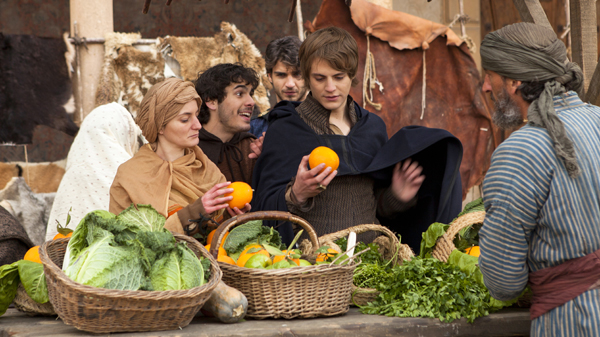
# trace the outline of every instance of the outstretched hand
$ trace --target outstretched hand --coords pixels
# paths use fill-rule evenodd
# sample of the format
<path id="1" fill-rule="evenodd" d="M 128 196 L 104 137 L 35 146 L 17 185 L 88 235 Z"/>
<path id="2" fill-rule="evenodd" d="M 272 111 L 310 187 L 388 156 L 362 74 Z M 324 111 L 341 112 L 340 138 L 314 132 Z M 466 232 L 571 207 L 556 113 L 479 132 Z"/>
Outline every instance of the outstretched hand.
<path id="1" fill-rule="evenodd" d="M 253 159 L 255 159 L 259 157 L 262 151 L 263 143 L 265 135 L 265 132 L 263 132 L 261 137 L 255 140 L 250 144 L 250 148 L 252 152 L 248 156 L 248 158 Z"/>
<path id="2" fill-rule="evenodd" d="M 235 190 L 232 188 L 225 188 L 231 184 L 230 182 L 224 182 L 215 185 L 204 194 L 201 198 L 204 209 L 207 214 L 211 214 L 214 212 L 228 207 L 227 201 L 228 202 L 233 199 L 233 196 L 221 197 L 222 195 L 233 192 Z"/>
<path id="3" fill-rule="evenodd" d="M 392 191 L 395 197 L 400 201 L 406 203 L 410 201 L 415 197 L 421 186 L 425 178 L 425 176 L 421 174 L 424 169 L 415 161 L 414 163 L 410 158 L 402 162 L 397 163 L 394 169 L 392 180 Z"/>
<path id="4" fill-rule="evenodd" d="M 232 208 L 228 207 L 227 208 L 228 213 L 233 217 L 237 215 L 240 215 L 249 212 L 251 209 L 251 205 L 248 203 L 246 203 L 244 207 L 241 209 L 240 209 L 237 207 Z"/>
<path id="5" fill-rule="evenodd" d="M 326 164 L 322 163 L 312 169 L 307 169 L 309 155 L 303 157 L 298 169 L 296 177 L 293 185 L 292 190 L 298 202 L 302 203 L 306 202 L 309 198 L 313 197 L 324 191 L 331 181 L 337 174 L 338 171 L 328 167 L 324 170 Z"/>

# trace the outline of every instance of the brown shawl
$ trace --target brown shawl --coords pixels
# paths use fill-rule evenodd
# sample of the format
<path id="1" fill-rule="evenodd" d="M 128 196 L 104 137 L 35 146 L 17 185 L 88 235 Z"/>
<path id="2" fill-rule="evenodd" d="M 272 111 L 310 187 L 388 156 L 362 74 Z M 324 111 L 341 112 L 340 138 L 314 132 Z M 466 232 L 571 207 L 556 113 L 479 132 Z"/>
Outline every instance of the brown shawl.
<path id="1" fill-rule="evenodd" d="M 152 150 L 151 146 L 147 144 L 141 148 L 137 154 L 119 167 L 117 173 L 110 190 L 110 212 L 118 214 L 132 203 L 139 204 L 149 204 L 164 216 L 168 217 L 171 210 L 186 206 L 201 197 L 217 183 L 225 182 L 225 178 L 215 164 L 209 160 L 199 147 L 187 148 L 184 155 L 172 162 L 164 161 Z M 178 232 L 182 232 L 180 223 L 176 221 L 180 225 L 173 228 L 164 227 Z"/>

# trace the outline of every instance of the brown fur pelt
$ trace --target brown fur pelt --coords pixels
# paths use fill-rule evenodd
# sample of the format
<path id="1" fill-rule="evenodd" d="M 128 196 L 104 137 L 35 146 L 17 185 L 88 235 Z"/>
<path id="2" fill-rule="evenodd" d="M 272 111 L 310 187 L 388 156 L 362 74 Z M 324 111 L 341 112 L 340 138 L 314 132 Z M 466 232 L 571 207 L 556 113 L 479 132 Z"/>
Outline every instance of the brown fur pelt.
<path id="1" fill-rule="evenodd" d="M 267 111 L 270 107 L 268 95 L 271 85 L 266 75 L 265 62 L 259 51 L 248 37 L 237 29 L 235 25 L 225 22 L 221 22 L 221 32 L 212 37 L 166 37 L 161 40 L 160 48 L 168 64 L 174 60 L 179 64 L 179 75 L 183 80 L 193 81 L 197 79 L 199 75 L 211 67 L 223 63 L 240 63 L 255 70 L 259 76 L 259 86 L 255 89 L 253 98 L 262 112 Z"/>
<path id="2" fill-rule="evenodd" d="M 33 163 L 18 162 L 0 163 L 0 189 L 3 189 L 12 179 L 14 177 L 22 176 L 30 187 L 34 193 L 47 193 L 56 192 L 65 173 L 65 159 L 57 162 Z"/>
<path id="3" fill-rule="evenodd" d="M 143 47 L 149 51 L 139 50 L 132 46 L 133 42 L 141 38 L 140 34 L 134 33 L 110 33 L 106 35 L 105 52 L 105 57 L 102 74 L 96 94 L 95 106 L 99 106 L 113 102 L 121 103 L 135 118 L 143 97 L 153 84 L 164 80 L 164 60 L 158 52 L 156 44 Z"/>

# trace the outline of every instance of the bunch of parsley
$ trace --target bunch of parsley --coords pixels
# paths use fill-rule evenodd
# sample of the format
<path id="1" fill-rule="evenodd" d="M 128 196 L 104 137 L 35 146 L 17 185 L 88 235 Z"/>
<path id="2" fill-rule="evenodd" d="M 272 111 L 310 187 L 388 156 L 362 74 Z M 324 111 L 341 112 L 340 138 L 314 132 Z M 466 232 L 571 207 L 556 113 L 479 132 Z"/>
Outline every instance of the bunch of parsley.
<path id="1" fill-rule="evenodd" d="M 411 261 L 405 261 L 402 266 L 394 266 L 385 281 L 377 284 L 375 288 L 381 292 L 376 300 L 360 308 L 362 313 L 401 317 L 422 317 L 437 318 L 444 322 L 448 322 L 465 317 L 470 324 L 478 317 L 487 316 L 494 308 L 490 304 L 490 295 L 487 289 L 478 283 L 474 277 L 465 273 L 455 266 L 447 264 L 431 258 L 414 257 Z"/>

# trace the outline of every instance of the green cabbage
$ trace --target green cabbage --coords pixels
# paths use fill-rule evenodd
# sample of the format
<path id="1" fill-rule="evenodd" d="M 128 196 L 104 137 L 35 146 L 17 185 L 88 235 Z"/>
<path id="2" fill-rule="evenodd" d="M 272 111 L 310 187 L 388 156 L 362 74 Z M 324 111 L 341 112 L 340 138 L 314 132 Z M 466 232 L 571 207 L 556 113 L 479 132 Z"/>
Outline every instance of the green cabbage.
<path id="1" fill-rule="evenodd" d="M 19 279 L 18 266 L 18 262 L 16 262 L 11 264 L 0 266 L 0 316 L 4 314 L 9 306 L 13 301 L 16 296 Z"/>
<path id="2" fill-rule="evenodd" d="M 189 289 L 204 284 L 204 276 L 203 268 L 195 254 L 189 249 L 185 243 L 179 243 L 176 248 L 171 251 L 155 262 L 150 273 L 150 279 L 153 290 L 160 291 L 168 290 Z"/>

